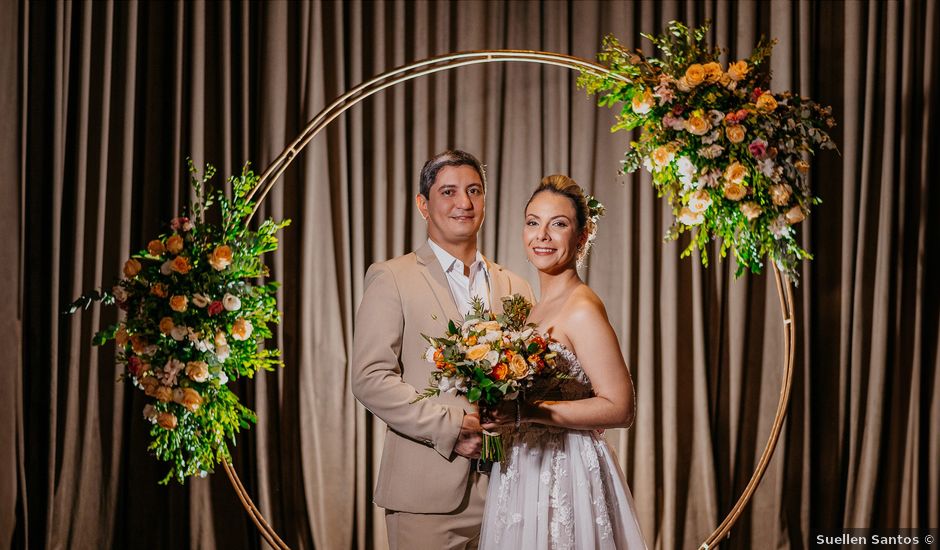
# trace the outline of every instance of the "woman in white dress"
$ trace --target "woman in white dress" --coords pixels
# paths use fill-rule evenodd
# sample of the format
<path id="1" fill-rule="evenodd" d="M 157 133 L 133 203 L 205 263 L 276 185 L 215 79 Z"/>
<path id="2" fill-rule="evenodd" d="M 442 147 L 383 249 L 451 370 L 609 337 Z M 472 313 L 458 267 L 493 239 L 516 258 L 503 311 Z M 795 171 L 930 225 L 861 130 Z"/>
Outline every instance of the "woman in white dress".
<path id="1" fill-rule="evenodd" d="M 551 395 L 534 403 L 512 404 L 492 413 L 486 428 L 504 431 L 505 461 L 493 465 L 486 502 L 480 544 L 482 550 L 503 549 L 645 549 L 631 497 L 622 472 L 600 430 L 632 425 L 635 410 L 633 382 L 601 300 L 579 277 L 576 268 L 589 249 L 595 228 L 588 202 L 581 188 L 567 176 L 555 175 L 544 178 L 526 205 L 523 238 L 529 261 L 539 270 L 540 300 L 533 308 L 529 319 L 556 342 L 550 347 L 559 354 L 559 366 L 570 375 Z"/>

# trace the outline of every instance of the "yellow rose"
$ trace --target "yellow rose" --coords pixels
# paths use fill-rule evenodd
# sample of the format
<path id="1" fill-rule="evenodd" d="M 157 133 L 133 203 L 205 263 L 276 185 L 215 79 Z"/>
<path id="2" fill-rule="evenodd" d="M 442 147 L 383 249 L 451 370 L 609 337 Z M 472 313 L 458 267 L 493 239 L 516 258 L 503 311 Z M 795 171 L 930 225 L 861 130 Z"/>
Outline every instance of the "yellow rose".
<path id="1" fill-rule="evenodd" d="M 750 222 L 758 217 L 759 217 L 762 212 L 762 210 L 758 204 L 751 201 L 740 204 L 739 209 L 745 216 Z"/>
<path id="2" fill-rule="evenodd" d="M 166 249 L 172 254 L 178 254 L 182 251 L 183 247 L 183 238 L 175 233 L 167 239 L 166 244 Z"/>
<path id="3" fill-rule="evenodd" d="M 774 205 L 780 206 L 784 206 L 788 204 L 792 193 L 792 189 L 789 184 L 784 183 L 780 184 L 771 185 L 769 189 L 771 199 Z"/>
<path id="4" fill-rule="evenodd" d="M 186 387 L 188 388 L 183 388 L 181 397 L 178 401 L 183 407 L 192 412 L 195 412 L 203 402 L 203 400 L 199 393 L 195 389 Z"/>
<path id="5" fill-rule="evenodd" d="M 218 271 L 222 271 L 230 265 L 232 261 L 233 255 L 231 248 L 227 245 L 220 245 L 213 250 L 213 251 L 209 256 L 209 262 L 212 267 Z"/>
<path id="6" fill-rule="evenodd" d="M 785 213 L 785 218 L 788 223 L 792 225 L 800 222 L 805 219 L 805 215 L 802 209 L 799 205 L 796 205 L 791 208 Z"/>
<path id="7" fill-rule="evenodd" d="M 733 143 L 739 143 L 743 141 L 745 136 L 746 131 L 744 127 L 740 125 L 735 124 L 730 126 L 726 128 L 725 132 L 728 139 Z"/>
<path id="8" fill-rule="evenodd" d="M 795 166 L 799 172 L 803 174 L 807 174 L 809 170 L 809 163 L 804 160 L 798 160 L 795 164 Z"/>
<path id="9" fill-rule="evenodd" d="M 188 299 L 184 296 L 180 295 L 175 295 L 170 298 L 169 302 L 171 309 L 177 312 L 185 312 L 187 308 Z"/>
<path id="10" fill-rule="evenodd" d="M 171 317 L 164 317 L 160 320 L 159 327 L 160 331 L 164 334 L 169 334 L 175 326 L 175 325 Z"/>
<path id="11" fill-rule="evenodd" d="M 734 201 L 738 201 L 742 199 L 746 194 L 746 187 L 742 185 L 736 183 L 726 182 L 723 188 L 724 196 L 730 200 Z"/>
<path id="12" fill-rule="evenodd" d="M 177 419 L 175 415 L 169 412 L 160 412 L 157 416 L 157 423 L 163 428 L 169 430 L 174 430 L 177 426 Z"/>
<path id="13" fill-rule="evenodd" d="M 634 95 L 632 99 L 631 104 L 633 111 L 638 114 L 647 114 L 652 108 L 654 104 L 654 99 L 652 93 L 646 88 L 643 93 Z"/>
<path id="14" fill-rule="evenodd" d="M 165 252 L 165 248 L 163 244 L 160 240 L 155 239 L 150 241 L 147 246 L 148 253 L 153 256 L 160 256 Z"/>
<path id="15" fill-rule="evenodd" d="M 740 184 L 747 175 L 748 172 L 745 166 L 738 162 L 734 162 L 725 169 L 724 178 L 727 182 L 735 184 Z"/>
<path id="16" fill-rule="evenodd" d="M 689 66 L 686 71 L 685 76 L 686 82 L 689 86 L 694 87 L 702 83 L 706 76 L 705 71 L 702 65 L 697 63 Z"/>
<path id="17" fill-rule="evenodd" d="M 701 224 L 704 219 L 702 212 L 695 212 L 691 209 L 687 207 L 682 207 L 679 213 L 678 220 L 685 225 L 690 226 Z"/>
<path id="18" fill-rule="evenodd" d="M 674 159 L 674 152 L 670 146 L 660 146 L 653 151 L 652 158 L 655 164 L 660 167 L 665 167 Z"/>
<path id="19" fill-rule="evenodd" d="M 514 353 L 509 363 L 509 369 L 513 379 L 518 379 L 524 378 L 528 373 L 528 366 L 522 356 Z"/>
<path id="20" fill-rule="evenodd" d="M 125 326 L 121 325 L 119 329 L 115 332 L 115 340 L 117 345 L 123 347 L 126 345 L 130 338 Z"/>
<path id="21" fill-rule="evenodd" d="M 686 122 L 686 127 L 689 132 L 695 135 L 699 135 L 700 136 L 705 134 L 710 130 L 710 126 L 705 117 L 694 113 Z"/>
<path id="22" fill-rule="evenodd" d="M 744 78 L 749 73 L 749 67 L 746 61 L 740 60 L 729 65 L 727 73 L 731 80 L 737 82 Z"/>
<path id="23" fill-rule="evenodd" d="M 469 348 L 466 355 L 467 359 L 474 361 L 478 361 L 484 358 L 490 350 L 490 346 L 487 344 L 478 344 Z"/>
<path id="24" fill-rule="evenodd" d="M 151 288 L 151 294 L 152 294 L 161 298 L 165 298 L 167 295 L 167 290 L 165 285 L 161 283 L 155 283 Z"/>
<path id="25" fill-rule="evenodd" d="M 765 92 L 757 99 L 756 104 L 756 108 L 760 111 L 766 113 L 772 112 L 777 106 L 777 102 L 771 93 Z"/>
<path id="26" fill-rule="evenodd" d="M 238 318 L 233 324 L 231 331 L 232 336 L 235 340 L 242 341 L 246 340 L 250 337 L 253 328 L 250 322 L 243 318 Z"/>
<path id="27" fill-rule="evenodd" d="M 173 392 L 171 388 L 167 386 L 163 385 L 159 385 L 153 392 L 156 399 L 162 402 L 167 402 L 171 401 L 173 396 Z"/>
<path id="28" fill-rule="evenodd" d="M 124 275 L 128 278 L 133 278 L 140 272 L 142 267 L 139 261 L 133 258 L 129 258 L 125 263 L 123 269 Z"/>
<path id="29" fill-rule="evenodd" d="M 188 259 L 184 256 L 178 256 L 173 259 L 171 265 L 171 269 L 174 271 L 183 275 L 187 274 L 191 269 Z"/>
<path id="30" fill-rule="evenodd" d="M 186 376 L 196 382 L 205 382 L 209 376 L 208 367 L 207 363 L 200 361 L 188 361 L 186 368 Z"/>
<path id="31" fill-rule="evenodd" d="M 716 62 L 710 62 L 703 65 L 703 69 L 705 74 L 705 79 L 709 82 L 715 82 L 719 80 L 722 74 L 722 72 L 720 64 Z"/>

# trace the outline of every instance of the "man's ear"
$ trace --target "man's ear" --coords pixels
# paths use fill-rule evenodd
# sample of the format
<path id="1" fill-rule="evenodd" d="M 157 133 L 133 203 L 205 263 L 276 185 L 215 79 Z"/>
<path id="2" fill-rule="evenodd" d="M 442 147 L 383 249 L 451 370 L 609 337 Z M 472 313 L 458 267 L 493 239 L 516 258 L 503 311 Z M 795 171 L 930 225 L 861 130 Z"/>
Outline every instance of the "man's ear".
<path id="1" fill-rule="evenodd" d="M 423 195 L 419 193 L 415 197 L 415 202 L 420 214 L 424 220 L 428 220 L 428 199 Z"/>

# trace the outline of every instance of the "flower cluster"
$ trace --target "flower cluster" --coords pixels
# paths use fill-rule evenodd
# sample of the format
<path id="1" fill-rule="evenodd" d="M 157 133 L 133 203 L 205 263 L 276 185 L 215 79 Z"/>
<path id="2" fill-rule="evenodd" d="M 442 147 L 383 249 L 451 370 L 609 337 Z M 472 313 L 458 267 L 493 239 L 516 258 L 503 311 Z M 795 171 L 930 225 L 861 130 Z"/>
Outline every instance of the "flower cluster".
<path id="1" fill-rule="evenodd" d="M 549 342 L 536 331 L 536 325 L 525 322 L 532 305 L 519 294 L 502 298 L 504 313 L 497 315 L 484 309 L 481 301 L 475 298 L 472 310 L 461 323 L 450 321 L 445 335 L 441 337 L 422 335 L 429 343 L 424 358 L 437 367 L 431 374 L 430 386 L 416 400 L 438 395 L 443 392 L 466 396 L 471 403 L 478 403 L 485 408 L 495 408 L 505 400 L 517 399 L 520 393 L 539 382 L 560 377 L 555 371 L 556 352 L 549 350 Z M 502 453 L 498 438 L 486 436 L 484 440 L 484 460 L 501 460 Z"/>
<path id="2" fill-rule="evenodd" d="M 694 234 L 683 256 L 699 248 L 704 265 L 709 260 L 705 246 L 711 239 L 719 240 L 721 257 L 730 249 L 738 262 L 737 276 L 747 269 L 759 274 L 766 255 L 794 279 L 799 261 L 812 256 L 798 244 L 792 227 L 807 216 L 810 206 L 820 201 L 810 193 L 807 178 L 810 166 L 806 158 L 817 150 L 836 148 L 825 130 L 835 125 L 830 109 L 791 92 L 772 93 L 768 88 L 770 77 L 765 66 L 774 43 L 762 40 L 749 58 L 722 65 L 719 61 L 721 52 L 706 45 L 707 25 L 693 30 L 674 20 L 660 37 L 646 35 L 662 53 L 661 58 L 647 57 L 640 51 L 627 51 L 614 37 L 606 37 L 599 59 L 613 73 L 604 76 L 584 72 L 578 84 L 599 97 L 600 106 L 623 105 L 611 131 L 641 129 L 639 140 L 632 142 L 623 162 L 623 172 L 633 172 L 643 165 L 650 173 L 660 196 L 666 195 L 676 219 L 666 238 L 675 239 L 687 229 Z"/>
<path id="3" fill-rule="evenodd" d="M 229 458 L 228 444 L 239 430 L 257 419 L 228 387 L 229 381 L 241 376 L 251 377 L 260 369 L 270 370 L 280 364 L 277 349 L 264 349 L 260 344 L 272 334 L 268 325 L 280 321 L 275 298 L 278 283 L 256 284 L 258 279 L 268 274 L 260 256 L 277 248 L 276 232 L 290 222 L 264 221 L 255 232 L 246 226 L 254 205 L 246 197 L 259 178 L 246 167 L 240 177 L 231 177 L 232 199 L 228 199 L 221 190 L 213 192 L 206 187 L 215 170 L 208 165 L 204 177 L 199 180 L 190 161 L 195 200 L 188 215 L 172 219 L 168 232 L 148 242 L 146 249 L 132 255 L 123 265 L 123 278 L 108 292 L 94 292 L 80 297 L 70 307 L 69 314 L 98 301 L 116 305 L 127 314 L 118 323 L 99 332 L 94 339 L 96 346 L 115 340 L 118 362 L 126 366 L 124 377 L 149 397 L 142 414 L 152 425 L 150 450 L 172 467 L 162 482 L 210 473 L 219 462 Z M 205 222 L 206 209 L 217 202 L 221 210 L 222 225 Z"/>

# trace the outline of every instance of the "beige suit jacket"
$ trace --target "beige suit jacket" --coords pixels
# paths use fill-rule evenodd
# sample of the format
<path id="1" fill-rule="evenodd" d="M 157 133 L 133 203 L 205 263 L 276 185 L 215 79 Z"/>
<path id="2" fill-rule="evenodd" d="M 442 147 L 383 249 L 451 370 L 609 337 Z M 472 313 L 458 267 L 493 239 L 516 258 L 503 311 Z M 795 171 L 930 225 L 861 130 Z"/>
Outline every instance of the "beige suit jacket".
<path id="1" fill-rule="evenodd" d="M 364 294 L 356 316 L 351 374 L 352 390 L 357 399 L 388 426 L 374 497 L 375 503 L 383 508 L 411 513 L 449 513 L 458 508 L 465 493 L 470 461 L 453 453 L 465 412 L 477 410 L 464 398 L 448 394 L 412 403 L 416 396 L 427 387 L 433 366 L 423 358 L 427 343 L 420 335 L 436 336 L 445 334 L 448 320 L 461 318 L 441 266 L 429 244 L 425 244 L 415 252 L 372 265 L 366 274 Z M 486 259 L 490 277 L 490 304 L 497 312 L 501 310 L 501 297 L 518 292 L 532 301 L 532 289 L 525 280 Z"/>

